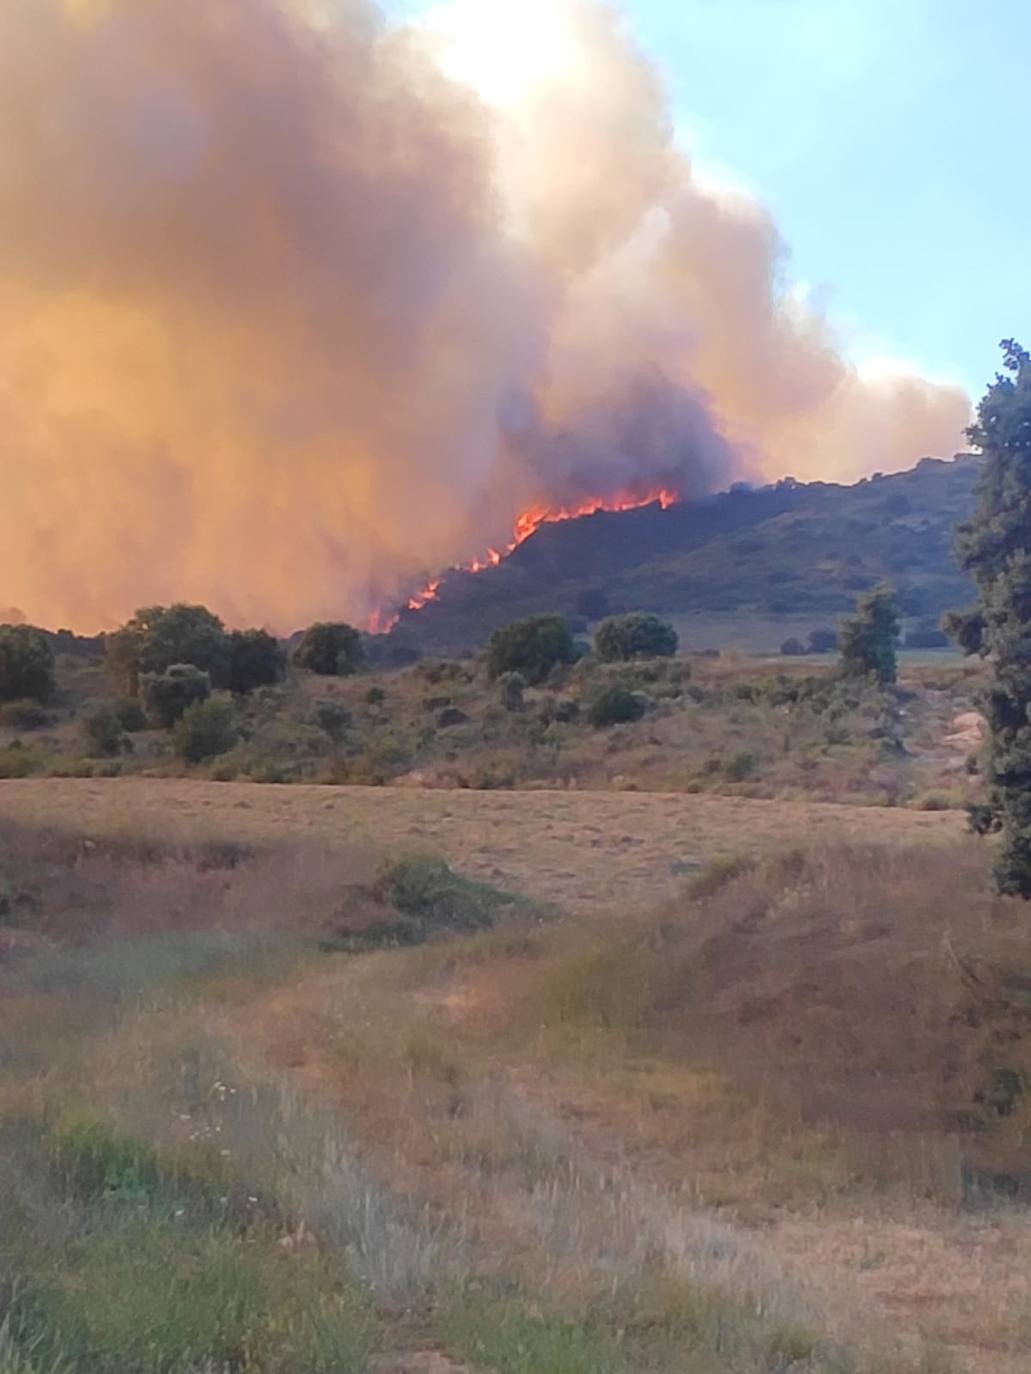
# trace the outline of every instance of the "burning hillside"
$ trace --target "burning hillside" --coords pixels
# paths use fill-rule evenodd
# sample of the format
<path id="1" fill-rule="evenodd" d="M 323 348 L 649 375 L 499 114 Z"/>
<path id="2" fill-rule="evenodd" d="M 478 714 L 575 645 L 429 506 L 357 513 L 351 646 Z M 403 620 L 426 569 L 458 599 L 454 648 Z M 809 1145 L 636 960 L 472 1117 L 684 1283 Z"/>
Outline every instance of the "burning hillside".
<path id="1" fill-rule="evenodd" d="M 661 488 L 643 495 L 624 493 L 609 497 L 586 498 L 577 505 L 561 507 L 534 506 L 517 517 L 513 528 L 512 537 L 503 550 L 488 548 L 482 557 L 454 565 L 447 571 L 476 574 L 498 566 L 544 525 L 575 520 L 602 512 L 621 513 L 654 506 L 666 511 L 682 499 L 676 492 Z M 428 582 L 407 600 L 404 608 L 410 612 L 418 611 L 437 599 L 447 573 L 443 573 Z M 389 614 L 377 609 L 370 615 L 368 628 L 371 633 L 387 633 L 398 623 L 399 613 Z"/>
<path id="2" fill-rule="evenodd" d="M 138 603 L 201 600 L 232 620 L 282 627 L 404 603 L 422 570 L 493 562 L 542 523 L 668 491 L 703 496 L 742 478 L 892 470 L 927 452 L 952 453 L 969 412 L 965 395 L 911 375 L 868 381 L 841 355 L 827 321 L 791 288 L 776 227 L 758 203 L 705 185 L 674 138 L 663 84 L 611 5 L 589 0 L 454 0 L 421 26 L 389 24 L 368 0 L 7 0 L 0 8 L 0 408 L 5 483 L 0 512 L 0 594 L 33 620 L 91 630 L 121 621 Z"/>
<path id="3" fill-rule="evenodd" d="M 735 641 L 743 619 L 765 624 L 773 647 L 791 634 L 830 624 L 853 606 L 857 595 L 888 579 L 896 587 L 904 615 L 917 625 L 935 625 L 943 610 L 970 600 L 971 589 L 952 556 L 954 530 L 972 511 L 979 464 L 970 458 L 952 462 L 924 461 L 913 470 L 851 485 L 785 482 L 758 488 L 739 487 L 716 497 L 650 504 L 618 512 L 599 511 L 576 519 L 543 523 L 498 564 L 472 571 L 453 568 L 436 580 L 435 595 L 391 614 L 398 638 L 382 642 L 385 656 L 416 646 L 436 655 L 480 650 L 493 630 L 521 616 L 558 611 L 575 620 L 585 614 L 582 606 L 640 609 L 698 621 L 703 640 L 685 628 L 685 642 L 694 648 Z"/>

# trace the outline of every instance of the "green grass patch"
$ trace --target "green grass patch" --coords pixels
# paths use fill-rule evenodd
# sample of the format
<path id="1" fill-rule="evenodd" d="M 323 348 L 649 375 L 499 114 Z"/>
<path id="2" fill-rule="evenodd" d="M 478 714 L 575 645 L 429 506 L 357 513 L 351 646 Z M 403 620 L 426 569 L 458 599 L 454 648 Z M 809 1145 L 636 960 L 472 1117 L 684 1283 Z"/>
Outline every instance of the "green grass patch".
<path id="1" fill-rule="evenodd" d="M 557 1314 L 549 1314 L 515 1296 L 471 1296 L 458 1303 L 443 1319 L 443 1334 L 449 1348 L 478 1367 L 502 1374 L 628 1374 L 629 1367 L 620 1343 L 602 1327 L 590 1321 L 576 1321 Z"/>
<path id="2" fill-rule="evenodd" d="M 288 1244 L 289 1225 L 268 1208 L 236 1206 L 228 1178 L 202 1166 L 190 1172 L 166 1161 L 159 1152 L 98 1120 L 82 1117 L 47 1132 L 25 1120 L 5 1133 L 0 1208 L 4 1284 L 0 1286 L 0 1373 L 9 1374 L 267 1374 L 365 1374 L 379 1331 L 372 1304 L 343 1257 Z"/>
<path id="3" fill-rule="evenodd" d="M 208 1369 L 246 1374 L 365 1374 L 377 1329 L 365 1297 L 320 1257 L 282 1253 L 272 1236 L 249 1234 L 242 1237 L 220 1228 L 200 1230 L 171 1219 L 112 1214 L 91 1218 L 79 1238 L 65 1248 L 59 1267 L 26 1272 L 10 1317 L 15 1339 L 43 1369 L 63 1362 L 78 1374 L 195 1374 Z"/>

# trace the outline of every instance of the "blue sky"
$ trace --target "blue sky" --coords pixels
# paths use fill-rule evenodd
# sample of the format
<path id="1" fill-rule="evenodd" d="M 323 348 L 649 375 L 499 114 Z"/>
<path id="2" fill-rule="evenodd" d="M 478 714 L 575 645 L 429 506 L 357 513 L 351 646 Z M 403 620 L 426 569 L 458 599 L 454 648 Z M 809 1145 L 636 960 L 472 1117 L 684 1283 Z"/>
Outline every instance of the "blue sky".
<path id="1" fill-rule="evenodd" d="M 1031 105 L 1027 98 L 1031 63 L 1031 3 L 979 0 L 627 0 L 622 7 L 638 36 L 665 74 L 684 139 L 700 163 L 742 181 L 770 207 L 791 252 L 789 271 L 819 292 L 857 360 L 884 355 L 902 357 L 980 394 L 998 359 L 997 342 L 1006 334 L 1031 342 Z M 419 0 L 396 0 L 391 9 L 419 10 Z"/>

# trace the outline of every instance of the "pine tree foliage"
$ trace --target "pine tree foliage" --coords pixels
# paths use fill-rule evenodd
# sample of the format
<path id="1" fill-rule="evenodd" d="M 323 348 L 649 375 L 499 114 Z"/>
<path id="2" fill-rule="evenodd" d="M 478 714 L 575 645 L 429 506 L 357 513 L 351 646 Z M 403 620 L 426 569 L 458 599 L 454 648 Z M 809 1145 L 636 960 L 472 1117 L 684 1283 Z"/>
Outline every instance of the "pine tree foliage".
<path id="1" fill-rule="evenodd" d="M 976 585 L 979 603 L 972 610 L 950 614 L 945 626 L 965 651 L 991 659 L 991 681 L 983 703 L 988 725 L 989 811 L 981 817 L 980 830 L 1002 830 L 1002 841 L 994 873 L 999 891 L 1031 899 L 1031 356 L 1012 339 L 1003 343 L 1004 369 L 989 387 L 968 435 L 984 456 L 978 503 L 973 519 L 959 528 L 957 545 L 961 563 Z"/>

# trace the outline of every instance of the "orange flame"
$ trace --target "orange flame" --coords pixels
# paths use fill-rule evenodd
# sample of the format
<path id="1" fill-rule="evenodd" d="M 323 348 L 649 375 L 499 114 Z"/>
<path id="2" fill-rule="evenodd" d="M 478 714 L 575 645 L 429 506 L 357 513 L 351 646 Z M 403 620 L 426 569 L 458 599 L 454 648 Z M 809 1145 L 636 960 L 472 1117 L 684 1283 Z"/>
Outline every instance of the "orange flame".
<path id="1" fill-rule="evenodd" d="M 499 565 L 544 525 L 573 520 L 603 512 L 613 513 L 630 511 L 657 504 L 665 510 L 679 503 L 681 498 L 678 492 L 662 488 L 640 496 L 623 494 L 612 497 L 591 497 L 574 506 L 555 507 L 540 505 L 532 507 L 518 516 L 514 524 L 512 539 L 502 551 L 489 547 L 484 556 L 466 563 L 453 565 L 448 571 L 478 573 Z M 446 574 L 442 574 L 428 583 L 407 600 L 405 609 L 415 613 L 437 599 Z M 398 623 L 399 614 L 387 617 L 377 610 L 370 617 L 368 628 L 372 634 L 387 633 Z"/>

